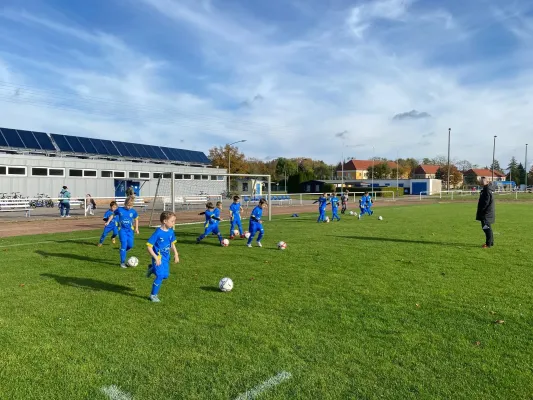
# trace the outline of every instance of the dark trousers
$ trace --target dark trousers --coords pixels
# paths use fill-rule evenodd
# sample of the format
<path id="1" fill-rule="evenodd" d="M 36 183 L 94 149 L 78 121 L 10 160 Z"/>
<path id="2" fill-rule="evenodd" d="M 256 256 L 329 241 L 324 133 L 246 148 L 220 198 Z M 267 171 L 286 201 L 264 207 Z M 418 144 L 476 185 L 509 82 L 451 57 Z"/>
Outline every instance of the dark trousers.
<path id="1" fill-rule="evenodd" d="M 347 203 L 342 203 L 341 213 L 344 214 L 347 208 Z"/>
<path id="2" fill-rule="evenodd" d="M 490 223 L 486 221 L 481 221 L 481 225 L 486 237 L 486 245 L 492 247 L 490 246 L 494 246 L 494 238 L 492 228 Z"/>

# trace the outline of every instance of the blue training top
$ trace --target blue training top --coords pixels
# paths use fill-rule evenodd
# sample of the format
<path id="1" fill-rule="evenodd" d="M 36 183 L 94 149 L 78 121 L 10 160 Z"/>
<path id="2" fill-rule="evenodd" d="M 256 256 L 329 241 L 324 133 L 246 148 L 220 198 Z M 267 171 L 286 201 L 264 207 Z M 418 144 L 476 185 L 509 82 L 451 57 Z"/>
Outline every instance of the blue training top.
<path id="1" fill-rule="evenodd" d="M 160 227 L 156 229 L 156 230 L 147 241 L 147 246 L 152 247 L 155 254 L 159 256 L 163 261 L 169 261 L 172 244 L 176 242 L 174 230 L 170 229 L 167 232 Z"/>
<path id="2" fill-rule="evenodd" d="M 252 212 L 250 215 L 250 222 L 258 222 L 261 220 L 263 212 L 263 210 L 261 207 L 257 206 L 252 210 Z"/>
<path id="3" fill-rule="evenodd" d="M 229 212 L 230 211 L 232 216 L 235 217 L 240 218 L 240 214 L 241 204 L 239 203 L 232 203 L 229 208 Z"/>
<path id="4" fill-rule="evenodd" d="M 117 223 L 120 229 L 130 230 L 134 230 L 134 222 L 138 217 L 136 210 L 132 209 L 127 209 L 123 207 L 119 207 L 114 213 L 117 219 Z"/>
<path id="5" fill-rule="evenodd" d="M 334 196 L 330 199 L 330 202 L 332 206 L 332 208 L 338 208 L 339 204 L 339 200 L 338 197 Z"/>
<path id="6" fill-rule="evenodd" d="M 319 209 L 324 210 L 325 210 L 327 205 L 327 201 L 328 201 L 326 197 L 322 196 L 318 199 L 319 207 Z"/>
<path id="7" fill-rule="evenodd" d="M 219 208 L 215 208 L 213 212 L 213 216 L 220 219 L 221 211 Z M 216 219 L 212 219 L 214 225 L 218 225 L 220 221 Z"/>

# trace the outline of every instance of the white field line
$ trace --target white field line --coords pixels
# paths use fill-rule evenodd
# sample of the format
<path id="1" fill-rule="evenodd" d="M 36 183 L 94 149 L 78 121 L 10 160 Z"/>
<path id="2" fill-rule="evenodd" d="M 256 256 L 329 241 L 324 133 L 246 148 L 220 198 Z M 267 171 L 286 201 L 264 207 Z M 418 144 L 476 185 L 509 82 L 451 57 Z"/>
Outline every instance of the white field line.
<path id="1" fill-rule="evenodd" d="M 29 246 L 27 245 L 33 246 L 43 244 L 56 243 L 59 241 L 42 241 L 40 242 L 35 242 L 23 243 L 7 245 L 1 245 L 0 243 L 0 248 L 8 248 L 12 247 Z M 100 239 L 100 236 L 96 236 L 94 237 L 88 237 L 82 238 L 68 239 L 60 240 L 63 242 L 70 242 L 80 240 Z"/>
<path id="2" fill-rule="evenodd" d="M 251 400 L 255 399 L 264 392 L 278 385 L 284 381 L 290 379 L 292 375 L 288 372 L 284 371 L 267 380 L 262 383 L 254 388 L 244 393 L 239 395 L 235 400 Z"/>
<path id="3" fill-rule="evenodd" d="M 120 390 L 116 385 L 112 385 L 110 386 L 102 387 L 101 390 L 104 394 L 108 396 L 110 400 L 133 400 L 133 397 L 129 394 Z"/>

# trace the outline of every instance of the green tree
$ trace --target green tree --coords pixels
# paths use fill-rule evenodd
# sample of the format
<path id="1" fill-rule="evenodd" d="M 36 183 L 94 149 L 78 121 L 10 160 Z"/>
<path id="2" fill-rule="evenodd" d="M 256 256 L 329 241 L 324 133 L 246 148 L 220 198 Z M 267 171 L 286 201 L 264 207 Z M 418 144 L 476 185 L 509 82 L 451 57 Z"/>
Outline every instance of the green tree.
<path id="1" fill-rule="evenodd" d="M 521 182 L 519 180 L 520 176 L 520 172 L 518 168 L 518 163 L 515 157 L 513 156 L 508 165 L 508 171 L 509 171 L 506 176 L 506 180 L 511 181 L 511 180 L 515 182 L 518 186 Z"/>
<path id="2" fill-rule="evenodd" d="M 494 171 L 502 172 L 503 174 L 503 170 L 502 170 L 498 161 L 499 160 L 494 160 L 494 162 L 490 164 L 489 170 L 490 168 L 491 172 L 494 167 Z"/>
<path id="3" fill-rule="evenodd" d="M 376 162 L 374 166 L 369 166 L 367 170 L 368 172 L 368 177 L 370 180 L 373 176 L 374 179 L 385 179 L 389 178 L 391 174 L 391 169 L 387 162 L 383 162 L 381 163 L 377 163 Z"/>
<path id="4" fill-rule="evenodd" d="M 456 188 L 462 186 L 463 179 L 463 175 L 458 169 L 455 165 L 450 165 L 450 187 Z M 436 179 L 442 180 L 443 185 L 447 185 L 448 179 L 448 166 L 442 166 L 437 170 L 436 175 Z"/>

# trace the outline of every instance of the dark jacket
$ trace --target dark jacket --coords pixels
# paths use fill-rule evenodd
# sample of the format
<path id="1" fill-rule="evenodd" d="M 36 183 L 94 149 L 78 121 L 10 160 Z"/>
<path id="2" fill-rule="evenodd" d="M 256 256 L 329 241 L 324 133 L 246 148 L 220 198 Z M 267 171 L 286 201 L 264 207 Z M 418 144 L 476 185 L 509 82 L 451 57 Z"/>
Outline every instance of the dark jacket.
<path id="1" fill-rule="evenodd" d="M 493 192 L 494 190 L 491 184 L 483 187 L 481 191 L 476 214 L 476 220 L 481 221 L 485 221 L 489 223 L 495 223 L 495 205 L 494 196 Z"/>

